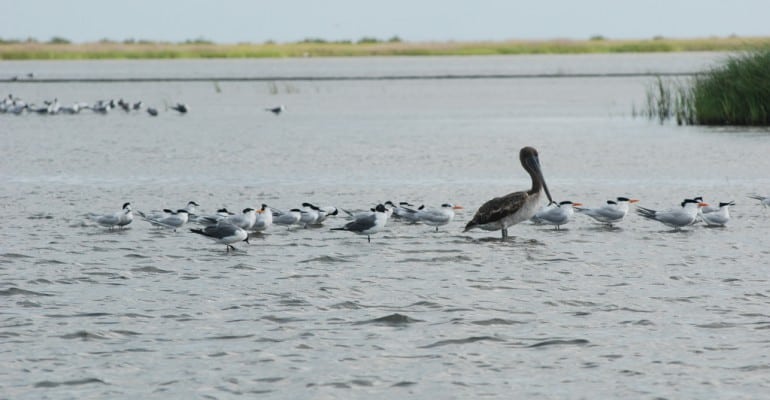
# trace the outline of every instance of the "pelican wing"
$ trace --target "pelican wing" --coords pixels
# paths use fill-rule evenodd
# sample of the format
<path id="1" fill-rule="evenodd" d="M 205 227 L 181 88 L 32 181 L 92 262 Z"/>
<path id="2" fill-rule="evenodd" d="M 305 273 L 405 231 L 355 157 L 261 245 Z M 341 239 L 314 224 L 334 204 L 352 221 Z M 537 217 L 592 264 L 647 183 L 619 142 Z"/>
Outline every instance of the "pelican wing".
<path id="1" fill-rule="evenodd" d="M 522 191 L 520 192 L 515 192 L 499 197 L 491 199 L 485 203 L 479 208 L 471 221 L 466 226 L 466 231 L 476 226 L 494 223 L 508 216 L 513 214 L 522 207 L 529 196 L 527 192 Z"/>

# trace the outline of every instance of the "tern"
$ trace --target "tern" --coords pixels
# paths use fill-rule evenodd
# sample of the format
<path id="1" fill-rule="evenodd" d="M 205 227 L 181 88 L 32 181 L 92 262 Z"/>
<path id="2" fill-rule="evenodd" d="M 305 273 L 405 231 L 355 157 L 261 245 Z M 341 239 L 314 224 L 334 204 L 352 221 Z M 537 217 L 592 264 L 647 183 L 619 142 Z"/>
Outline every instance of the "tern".
<path id="1" fill-rule="evenodd" d="M 519 191 L 489 200 L 479 208 L 471 221 L 466 225 L 464 232 L 477 228 L 489 231 L 501 230 L 503 241 L 508 237 L 508 227 L 531 218 L 535 214 L 541 199 L 541 192 L 544 190 L 549 202 L 553 202 L 540 167 L 539 156 L 537 150 L 531 147 L 525 147 L 520 150 L 519 158 L 522 165 L 531 177 L 532 185 L 528 191 Z"/>
<path id="2" fill-rule="evenodd" d="M 425 208 L 421 205 L 418 209 L 410 208 L 415 206 L 407 202 L 400 202 L 396 206 L 392 201 L 388 201 L 384 204 L 391 206 L 391 212 L 395 217 L 411 223 L 416 223 L 420 220 L 417 217 L 417 212 Z"/>
<path id="3" fill-rule="evenodd" d="M 754 199 L 759 200 L 761 205 L 766 208 L 770 206 L 770 196 L 763 196 L 755 194 L 754 194 L 747 196 L 750 198 Z"/>
<path id="4" fill-rule="evenodd" d="M 305 228 L 312 225 L 316 225 L 319 219 L 321 214 L 321 209 L 309 203 L 306 202 L 301 204 L 303 208 L 301 212 L 300 221 L 297 223 Z"/>
<path id="5" fill-rule="evenodd" d="M 261 209 L 257 211 L 255 223 L 251 228 L 252 232 L 253 231 L 259 232 L 264 231 L 270 227 L 273 223 L 273 214 L 271 209 L 266 204 L 262 204 Z"/>
<path id="6" fill-rule="evenodd" d="M 316 221 L 316 225 L 320 225 L 329 217 L 338 215 L 339 212 L 337 208 L 332 206 L 325 206 L 321 207 L 317 207 L 319 211 L 319 217 Z"/>
<path id="7" fill-rule="evenodd" d="M 271 108 L 267 108 L 264 110 L 274 113 L 275 115 L 279 115 L 280 114 L 287 109 L 286 108 L 284 105 L 279 105 L 279 106 Z"/>
<path id="8" fill-rule="evenodd" d="M 122 210 L 113 213 L 100 215 L 91 213 L 88 217 L 100 225 L 107 227 L 111 229 L 115 227 L 121 228 L 131 223 L 133 219 L 132 209 L 129 202 L 125 202 L 122 207 Z"/>
<path id="9" fill-rule="evenodd" d="M 358 215 L 353 221 L 349 222 L 342 227 L 337 228 L 333 228 L 330 230 L 340 230 L 349 231 L 361 235 L 367 235 L 367 242 L 371 242 L 370 235 L 378 232 L 386 225 L 388 217 L 385 206 L 380 204 L 375 207 L 375 211 L 370 213 L 363 213 Z"/>
<path id="10" fill-rule="evenodd" d="M 228 253 L 230 249 L 235 250 L 232 244 L 241 241 L 249 243 L 248 234 L 245 230 L 241 228 L 226 222 L 221 222 L 215 225 L 207 226 L 202 229 L 190 229 L 191 232 L 205 236 L 213 240 L 218 243 L 227 245 L 226 250 Z"/>
<path id="11" fill-rule="evenodd" d="M 439 226 L 447 225 L 447 224 L 452 221 L 455 215 L 455 210 L 462 209 L 464 207 L 457 205 L 458 206 L 448 203 L 443 203 L 440 208 L 434 209 L 423 209 L 416 212 L 415 217 L 418 221 L 431 226 L 435 226 L 437 233 Z"/>
<path id="12" fill-rule="evenodd" d="M 700 217 L 707 226 L 725 226 L 730 219 L 729 206 L 734 205 L 733 201 L 728 202 L 720 202 L 719 207 L 717 211 L 707 212 L 703 212 Z"/>
<path id="13" fill-rule="evenodd" d="M 607 224 L 611 226 L 615 223 L 619 222 L 626 216 L 629 209 L 629 204 L 638 202 L 638 199 L 630 199 L 626 197 L 617 197 L 616 201 L 608 200 L 605 205 L 595 208 L 591 208 L 575 207 L 577 212 L 588 216 L 599 222 Z"/>
<path id="14" fill-rule="evenodd" d="M 171 210 L 165 209 L 166 214 L 158 218 L 154 218 L 148 217 L 140 213 L 143 219 L 154 225 L 169 228 L 175 230 L 183 225 L 188 222 L 189 218 L 189 212 L 185 209 L 180 209 L 175 212 Z"/>
<path id="15" fill-rule="evenodd" d="M 557 204 L 552 204 L 544 207 L 537 211 L 531 219 L 536 224 L 554 225 L 556 230 L 559 230 L 561 225 L 568 223 L 574 213 L 574 207 L 578 207 L 582 205 L 582 203 L 574 203 L 571 201 L 563 201 Z"/>
<path id="16" fill-rule="evenodd" d="M 298 209 L 292 209 L 287 212 L 283 212 L 276 210 L 272 210 L 273 214 L 273 223 L 277 225 L 281 225 L 286 226 L 290 229 L 292 225 L 298 224 L 301 218 L 302 210 Z"/>
<path id="17" fill-rule="evenodd" d="M 685 226 L 690 225 L 694 222 L 698 214 L 699 207 L 703 207 L 709 205 L 693 199 L 685 199 L 679 207 L 659 211 L 637 206 L 636 212 L 641 216 L 648 219 L 655 220 L 675 229 L 679 229 Z"/>

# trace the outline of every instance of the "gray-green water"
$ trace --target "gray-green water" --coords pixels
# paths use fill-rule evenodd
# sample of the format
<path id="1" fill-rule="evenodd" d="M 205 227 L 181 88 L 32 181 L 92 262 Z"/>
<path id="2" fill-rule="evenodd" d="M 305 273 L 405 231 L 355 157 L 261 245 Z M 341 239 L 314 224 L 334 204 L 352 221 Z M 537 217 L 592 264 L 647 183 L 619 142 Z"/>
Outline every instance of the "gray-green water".
<path id="1" fill-rule="evenodd" d="M 63 103 L 121 97 L 161 108 L 160 117 L 114 111 L 108 115 L 0 115 L 0 208 L 5 219 L 0 228 L 0 390 L 3 398 L 288 398 L 618 398 L 760 398 L 770 389 L 768 255 L 770 214 L 746 194 L 770 194 L 770 132 L 763 129 L 679 127 L 632 118 L 632 109 L 641 107 L 650 77 L 605 78 L 232 82 L 73 84 L 6 84 L 0 90 L 34 102 L 56 97 Z M 719 56 L 692 55 L 582 56 L 159 62 L 1 63 L 2 73 L 71 76 L 157 76 L 289 75 L 414 74 L 449 71 L 681 72 L 701 68 Z M 392 222 L 367 245 L 365 238 L 328 229 L 345 223 L 343 217 L 327 220 L 325 228 L 288 230 L 275 227 L 232 253 L 190 233 L 158 230 L 137 218 L 125 231 L 110 231 L 93 225 L 83 214 L 117 210 L 125 200 L 140 210 L 181 207 L 193 199 L 209 212 L 223 206 L 236 210 L 265 203 L 284 209 L 306 201 L 358 210 L 388 200 L 438 205 L 448 201 L 467 207 L 442 229 Z M 606 230 L 579 214 L 561 232 L 527 223 L 509 229 L 514 240 L 499 242 L 499 232 L 460 232 L 478 206 L 492 197 L 529 187 L 529 179 L 517 161 L 519 147 L 536 146 L 553 197 L 596 205 L 620 195 L 639 198 L 643 207 L 666 208 L 699 194 L 710 202 L 736 200 L 731 223 L 724 229 L 695 226 L 679 233 L 631 214 L 614 230 Z M 163 109 L 163 104 L 186 101 L 192 110 L 184 117 Z M 288 111 L 277 117 L 263 110 L 284 103 Z"/>

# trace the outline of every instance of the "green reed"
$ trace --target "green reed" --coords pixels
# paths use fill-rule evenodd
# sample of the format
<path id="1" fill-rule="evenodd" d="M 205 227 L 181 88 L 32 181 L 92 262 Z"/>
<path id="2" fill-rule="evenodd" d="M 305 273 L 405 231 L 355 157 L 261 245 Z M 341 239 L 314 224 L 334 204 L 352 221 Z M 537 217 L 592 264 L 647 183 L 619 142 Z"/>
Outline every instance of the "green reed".
<path id="1" fill-rule="evenodd" d="M 765 126 L 770 125 L 770 47 L 730 57 L 721 65 L 698 75 L 687 81 L 665 80 L 659 77 L 647 90 L 646 108 L 643 114 L 652 119 L 657 119 L 662 123 L 672 118 L 679 124 L 716 125 L 752 125 Z"/>

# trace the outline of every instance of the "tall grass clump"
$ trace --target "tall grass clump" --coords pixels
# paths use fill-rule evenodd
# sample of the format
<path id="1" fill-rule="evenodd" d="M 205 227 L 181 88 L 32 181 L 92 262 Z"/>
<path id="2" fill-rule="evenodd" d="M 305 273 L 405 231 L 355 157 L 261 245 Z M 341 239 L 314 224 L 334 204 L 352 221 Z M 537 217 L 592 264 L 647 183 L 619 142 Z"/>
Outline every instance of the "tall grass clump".
<path id="1" fill-rule="evenodd" d="M 691 95 L 697 123 L 705 125 L 770 125 L 770 47 L 763 50 L 747 53 L 729 58 L 723 66 L 711 70 L 705 74 L 697 76 L 694 80 Z"/>
<path id="2" fill-rule="evenodd" d="M 743 125 L 766 126 L 770 125 L 770 47 L 727 58 L 724 64 L 697 75 L 685 83 L 677 81 L 665 81 L 659 77 L 647 90 L 646 110 L 642 113 L 651 119 L 658 119 L 661 123 L 674 117 L 678 124 L 717 125 Z"/>

